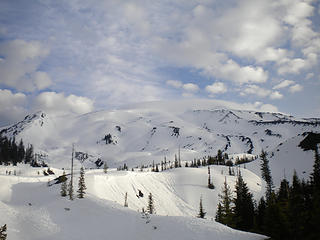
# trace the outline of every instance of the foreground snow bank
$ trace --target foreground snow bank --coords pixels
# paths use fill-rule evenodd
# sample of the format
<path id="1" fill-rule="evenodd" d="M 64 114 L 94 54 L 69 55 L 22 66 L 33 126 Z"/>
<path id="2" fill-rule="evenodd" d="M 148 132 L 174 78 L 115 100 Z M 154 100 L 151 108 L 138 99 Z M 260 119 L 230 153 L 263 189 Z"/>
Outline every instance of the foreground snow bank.
<path id="1" fill-rule="evenodd" d="M 148 194 L 152 193 L 157 214 L 167 216 L 197 216 L 199 209 L 199 205 L 200 195 L 203 199 L 203 203 L 208 219 L 214 218 L 219 199 L 218 194 L 220 194 L 225 178 L 232 190 L 234 188 L 237 176 L 229 176 L 228 167 L 224 166 L 210 166 L 211 172 L 211 180 L 215 186 L 215 190 L 207 188 L 208 180 L 208 173 L 207 167 L 193 168 L 183 168 L 173 169 L 162 172 L 125 172 L 119 172 L 111 171 L 106 174 L 97 171 L 87 172 L 86 179 L 89 193 L 101 199 L 109 200 L 123 205 L 126 192 L 128 195 L 128 200 L 129 208 L 139 211 L 147 206 Z M 263 195 L 264 191 L 261 180 L 258 176 L 248 170 L 241 168 L 241 173 L 248 186 L 254 195 L 257 200 Z M 139 189 L 144 195 L 144 197 L 138 197 Z"/>
<path id="2" fill-rule="evenodd" d="M 33 181 L 35 177 L 20 177 L 19 184 L 16 176 L 12 176 L 0 175 L 0 180 L 2 184 L 1 195 L 6 193 L 10 188 L 10 194 L 7 194 L 7 199 L 0 199 L 0 225 L 7 224 L 8 228 L 8 239 L 13 240 L 23 239 L 28 240 L 47 239 L 45 240 L 68 239 L 68 240 L 75 239 L 130 239 L 134 240 L 149 239 L 200 239 L 221 239 L 225 240 L 230 239 L 264 239 L 265 237 L 260 235 L 234 230 L 208 219 L 199 219 L 194 217 L 184 216 L 165 216 L 153 215 L 148 219 L 144 218 L 142 214 L 134 210 L 123 207 L 115 202 L 99 198 L 94 194 L 87 194 L 85 199 L 75 199 L 73 202 L 59 196 L 60 186 L 56 185 L 50 187 L 43 181 L 37 182 Z M 110 178 L 121 182 L 121 177 L 128 175 L 131 177 L 134 175 L 116 172 L 114 174 L 110 174 Z M 104 177 L 97 173 L 89 173 L 85 176 L 92 181 L 95 177 L 99 178 Z M 167 175 L 172 177 L 160 177 L 160 181 L 169 181 L 176 182 L 169 171 Z M 176 184 L 166 185 L 169 187 L 164 188 L 165 184 L 161 187 L 168 190 Z M 186 174 L 186 171 L 177 172 L 177 176 Z M 162 194 L 160 186 L 160 191 L 155 196 Z M 152 175 L 147 173 L 140 176 Z M 167 198 L 168 202 L 173 199 Z M 96 187 L 99 187 L 99 180 Z M 87 187 L 90 189 L 90 182 Z M 171 193 L 171 197 L 176 194 Z M 171 206 L 170 201 L 167 206 Z M 16 179 L 14 183 L 12 179 Z"/>

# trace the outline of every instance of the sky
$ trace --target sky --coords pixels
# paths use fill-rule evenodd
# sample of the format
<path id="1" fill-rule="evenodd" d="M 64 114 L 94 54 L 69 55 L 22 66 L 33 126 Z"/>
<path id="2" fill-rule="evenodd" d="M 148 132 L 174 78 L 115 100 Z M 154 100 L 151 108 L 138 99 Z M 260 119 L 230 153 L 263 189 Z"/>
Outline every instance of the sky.
<path id="1" fill-rule="evenodd" d="M 102 109 L 113 109 L 123 105 L 139 102 L 178 99 L 209 99 L 241 104 L 263 111 L 278 111 L 301 117 L 320 117 L 320 2 L 311 0 L 169 0 L 156 1 L 138 0 L 125 1 L 119 0 L 51 0 L 0 0 L 0 127 L 23 119 L 26 114 L 41 110 L 53 115 L 74 114 L 81 114 Z"/>

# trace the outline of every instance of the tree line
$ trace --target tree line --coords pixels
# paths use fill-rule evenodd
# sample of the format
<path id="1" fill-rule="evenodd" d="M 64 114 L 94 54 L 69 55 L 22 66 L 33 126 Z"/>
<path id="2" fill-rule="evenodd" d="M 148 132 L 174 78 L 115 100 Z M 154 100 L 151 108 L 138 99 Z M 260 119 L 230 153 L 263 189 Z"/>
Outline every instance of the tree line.
<path id="1" fill-rule="evenodd" d="M 145 169 L 151 169 L 152 172 L 157 172 L 164 171 L 175 168 L 179 168 L 183 166 L 186 167 L 190 167 L 197 168 L 202 166 L 217 165 L 223 165 L 231 167 L 235 165 L 245 164 L 252 161 L 256 159 L 256 157 L 252 157 L 250 158 L 246 157 L 246 156 L 242 158 L 236 157 L 233 163 L 233 158 L 230 159 L 227 153 L 224 153 L 219 149 L 216 156 L 211 156 L 211 155 L 196 159 L 196 158 L 192 161 L 185 161 L 184 166 L 179 156 L 175 155 L 174 160 L 169 162 L 165 156 L 164 160 L 159 163 L 152 162 L 152 164 L 146 165 L 141 165 L 140 168 L 141 173 Z M 121 165 L 116 169 L 119 171 L 128 171 L 129 168 L 125 162 L 122 167 Z M 233 169 L 229 167 L 229 174 L 234 175 Z M 131 168 L 131 171 L 134 171 L 134 168 Z M 140 167 L 136 166 L 135 168 L 137 169 Z"/>
<path id="2" fill-rule="evenodd" d="M 19 143 L 17 145 L 15 138 L 9 139 L 6 137 L 0 136 L 0 165 L 7 165 L 11 164 L 15 166 L 19 163 L 28 163 L 34 166 L 35 162 L 33 146 L 29 144 L 26 148 L 25 146 L 22 139 L 21 139 Z"/>
<path id="3" fill-rule="evenodd" d="M 224 224 L 236 229 L 254 232 L 269 236 L 273 239 L 320 239 L 320 228 L 317 226 L 320 221 L 320 159 L 317 147 L 315 150 L 315 159 L 312 172 L 309 180 L 299 179 L 295 171 L 294 172 L 291 185 L 286 179 L 282 179 L 279 189 L 274 190 L 273 183 L 266 152 L 262 151 L 260 156 L 261 164 L 262 177 L 266 182 L 266 191 L 265 196 L 260 199 L 258 203 L 253 200 L 253 196 L 243 179 L 239 171 L 236 183 L 234 197 L 232 197 L 232 193 L 230 188 L 225 180 L 216 213 L 216 221 Z"/>

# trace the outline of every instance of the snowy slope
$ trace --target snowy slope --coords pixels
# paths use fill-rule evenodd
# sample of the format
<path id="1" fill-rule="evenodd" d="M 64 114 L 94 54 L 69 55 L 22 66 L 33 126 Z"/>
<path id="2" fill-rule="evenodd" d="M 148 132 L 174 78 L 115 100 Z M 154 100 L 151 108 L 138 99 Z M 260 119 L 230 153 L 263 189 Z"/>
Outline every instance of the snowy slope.
<path id="1" fill-rule="evenodd" d="M 274 182 L 277 187 L 284 174 L 289 180 L 295 168 L 300 177 L 308 178 L 313 166 L 313 151 L 302 151 L 298 145 L 304 138 L 304 132 L 320 132 L 320 119 L 300 119 L 280 113 L 274 113 L 226 109 L 222 103 L 205 100 L 196 101 L 159 102 L 136 104 L 112 111 L 100 111 L 78 116 L 66 116 L 54 117 L 42 112 L 29 115 L 19 123 L 1 129 L 1 134 L 17 140 L 23 139 L 25 144 L 32 143 L 36 150 L 55 172 L 56 176 L 42 176 L 42 168 L 32 168 L 25 165 L 11 166 L 0 166 L 0 225 L 8 224 L 8 239 L 140 239 L 263 239 L 263 236 L 233 230 L 213 221 L 222 186 L 225 178 L 233 191 L 237 176 L 229 176 L 227 166 L 210 166 L 212 179 L 215 189 L 207 189 L 208 178 L 207 167 L 173 169 L 157 173 L 147 168 L 141 173 L 138 168 L 143 164 L 159 163 L 165 158 L 172 162 L 180 147 L 182 161 L 190 161 L 196 158 L 216 154 L 218 149 L 229 154 L 230 158 L 254 157 L 260 153 L 262 149 L 267 150 Z M 75 171 L 77 179 L 80 166 L 84 165 L 87 169 L 86 174 L 87 195 L 85 199 L 72 201 L 59 197 L 60 185 L 47 186 L 47 182 L 62 174 L 62 167 L 69 173 L 72 148 L 75 144 Z M 264 193 L 266 184 L 261 180 L 259 159 L 241 166 L 241 174 L 257 201 Z M 153 193 L 157 215 L 152 215 L 149 224 L 140 212 L 147 204 L 147 195 Z M 202 196 L 204 209 L 207 213 L 205 220 L 195 218 L 198 212 L 200 196 Z M 95 161 L 99 158 L 107 163 L 110 168 L 106 175 L 102 169 L 96 169 Z M 135 171 L 117 171 L 112 167 L 117 167 L 125 163 Z M 128 193 L 128 208 L 123 207 L 125 193 Z M 144 197 L 137 197 L 139 190 L 143 193 Z"/>
<path id="2" fill-rule="evenodd" d="M 126 191 L 128 194 L 128 200 L 129 208 L 139 211 L 147 205 L 147 197 L 149 193 L 153 194 L 155 201 L 155 206 L 159 215 L 183 216 L 195 216 L 198 214 L 199 200 L 201 195 L 203 198 L 203 204 L 207 212 L 207 218 L 214 218 L 216 209 L 219 199 L 218 194 L 220 194 L 223 183 L 226 177 L 228 185 L 233 189 L 236 181 L 236 176 L 229 176 L 227 167 L 223 166 L 211 166 L 211 174 L 215 189 L 207 189 L 208 176 L 206 167 L 198 168 L 182 168 L 169 170 L 157 173 L 155 172 L 111 172 L 106 174 L 94 172 L 87 175 L 88 191 L 99 198 L 117 202 L 123 206 Z M 263 195 L 264 191 L 260 177 L 245 169 L 241 168 L 241 173 L 255 197 L 257 199 Z M 144 197 L 137 197 L 139 189 L 144 195 Z"/>
<path id="3" fill-rule="evenodd" d="M 0 166 L 1 196 L 7 195 L 0 199 L 0 225 L 6 223 L 8 227 L 8 239 L 12 240 L 19 239 L 69 239 L 134 239 L 184 239 L 264 239 L 264 236 L 234 230 L 215 222 L 210 219 L 210 208 L 208 208 L 208 219 L 199 219 L 194 217 L 199 203 L 199 198 L 198 194 L 202 194 L 204 198 L 204 207 L 216 204 L 216 190 L 209 190 L 202 185 L 206 183 L 206 168 L 200 169 L 177 169 L 162 173 L 140 172 L 123 172 L 111 171 L 105 175 L 101 170 L 89 170 L 86 174 L 86 180 L 88 192 L 85 199 L 70 201 L 59 196 L 60 186 L 47 187 L 48 177 L 37 176 L 35 170 L 27 169 L 23 166 L 11 167 L 22 174 L 18 176 L 6 175 L 1 174 L 8 167 Z M 146 206 L 146 196 L 149 191 L 154 195 L 156 211 L 161 215 L 152 215 L 148 221 L 136 210 Z M 255 185 L 259 178 L 248 171 L 243 171 L 244 178 L 250 183 L 249 187 L 259 192 L 260 188 Z M 225 177 L 221 170 L 218 166 L 212 170 L 218 188 Z M 124 191 L 128 192 L 128 197 L 129 208 L 123 208 Z M 135 195 L 135 189 L 139 189 L 145 192 L 143 199 L 138 199 Z M 235 180 L 231 177 L 227 179 L 231 183 Z"/>
<path id="4" fill-rule="evenodd" d="M 314 151 L 303 151 L 299 146 L 300 142 L 306 137 L 301 135 L 300 135 L 288 139 L 285 141 L 279 144 L 273 149 L 268 153 L 269 164 L 275 186 L 279 186 L 282 179 L 285 178 L 291 182 L 294 171 L 296 171 L 299 177 L 305 180 L 309 180 L 310 174 L 312 172 L 314 161 Z M 257 175 L 261 176 L 260 165 L 260 161 L 254 161 L 245 165 L 250 171 L 257 173 Z"/>

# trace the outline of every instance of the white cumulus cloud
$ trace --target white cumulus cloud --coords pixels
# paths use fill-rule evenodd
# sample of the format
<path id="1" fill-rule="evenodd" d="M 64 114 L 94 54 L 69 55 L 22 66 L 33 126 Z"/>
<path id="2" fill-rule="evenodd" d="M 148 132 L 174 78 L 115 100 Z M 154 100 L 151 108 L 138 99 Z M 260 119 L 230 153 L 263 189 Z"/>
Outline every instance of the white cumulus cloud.
<path id="1" fill-rule="evenodd" d="M 279 89 L 288 87 L 290 85 L 294 84 L 295 82 L 291 80 L 285 80 L 280 83 L 274 86 L 273 89 Z"/>
<path id="2" fill-rule="evenodd" d="M 72 94 L 67 96 L 63 93 L 49 92 L 44 92 L 40 94 L 35 96 L 31 95 L 27 95 L 21 92 L 15 93 L 9 90 L 5 89 L 0 89 L 0 126 L 11 124 L 20 121 L 28 114 L 41 110 L 51 115 L 74 114 L 83 114 L 94 110 L 94 101 L 86 97 L 77 96 Z"/>
<path id="3" fill-rule="evenodd" d="M 199 91 L 199 89 L 198 85 L 191 83 L 185 83 L 187 84 L 183 84 L 183 86 L 182 86 L 184 90 L 188 92 L 195 93 Z"/>
<path id="4" fill-rule="evenodd" d="M 268 89 L 263 88 L 256 85 L 249 85 L 243 90 L 241 90 L 240 94 L 241 96 L 254 95 L 259 97 L 262 98 L 268 97 L 273 100 L 278 99 L 284 98 L 283 97 L 283 95 L 278 91 L 272 91 Z"/>
<path id="5" fill-rule="evenodd" d="M 214 95 L 214 94 L 218 94 L 227 92 L 227 88 L 225 84 L 222 82 L 216 82 L 211 85 L 206 86 L 205 90 L 211 94 Z"/>
<path id="6" fill-rule="evenodd" d="M 283 96 L 279 91 L 275 91 L 271 93 L 270 96 L 271 99 L 282 99 L 283 97 Z"/>
<path id="7" fill-rule="evenodd" d="M 268 78 L 268 74 L 262 67 L 248 66 L 241 66 L 237 63 L 232 60 L 228 60 L 227 63 L 222 65 L 215 71 L 217 75 L 222 77 L 223 78 L 240 84 L 249 83 L 261 83 L 266 82 Z"/>
<path id="8" fill-rule="evenodd" d="M 27 112 L 26 108 L 27 102 L 27 98 L 25 94 L 21 93 L 13 93 L 12 91 L 4 89 L 0 89 L 0 126 L 2 126 L 10 124 L 17 121 L 22 120 L 22 119 Z"/>
<path id="9" fill-rule="evenodd" d="M 91 99 L 84 97 L 73 95 L 66 96 L 62 93 L 50 92 L 43 92 L 35 98 L 33 108 L 36 110 L 42 110 L 49 113 L 56 115 L 72 113 L 77 114 L 83 114 L 91 111 L 94 109 L 93 102 Z"/>
<path id="10" fill-rule="evenodd" d="M 242 91 L 241 91 L 240 95 L 244 96 L 249 95 L 256 95 L 260 97 L 267 97 L 270 93 L 271 95 L 271 91 L 267 89 L 262 88 L 256 85 L 249 85 Z"/>
<path id="11" fill-rule="evenodd" d="M 289 88 L 289 91 L 292 93 L 298 92 L 303 90 L 303 86 L 299 84 L 296 84 L 292 86 Z"/>

